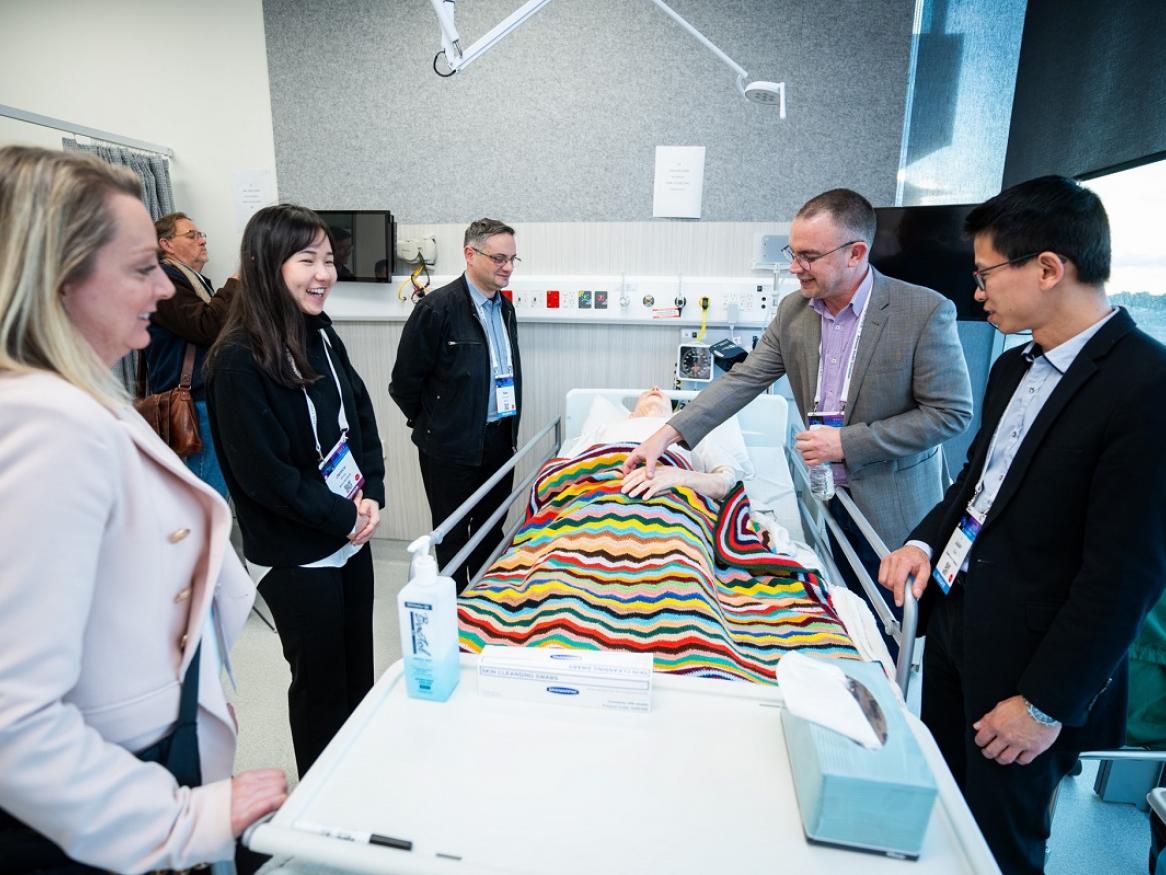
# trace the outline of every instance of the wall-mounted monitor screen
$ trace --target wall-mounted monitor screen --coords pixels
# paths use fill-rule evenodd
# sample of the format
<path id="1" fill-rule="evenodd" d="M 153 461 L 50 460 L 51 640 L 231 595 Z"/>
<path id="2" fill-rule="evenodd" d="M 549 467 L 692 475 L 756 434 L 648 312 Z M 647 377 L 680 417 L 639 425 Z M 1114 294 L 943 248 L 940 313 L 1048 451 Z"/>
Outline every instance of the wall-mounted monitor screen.
<path id="1" fill-rule="evenodd" d="M 319 214 L 332 230 L 335 262 L 339 281 L 376 282 L 388 283 L 392 276 L 396 233 L 395 222 L 390 212 L 361 210 L 349 211 L 329 211 L 317 210 Z"/>
<path id="2" fill-rule="evenodd" d="M 972 276 L 974 257 L 972 242 L 963 236 L 963 222 L 974 205 L 946 205 L 876 208 L 877 231 L 870 255 L 871 264 L 886 275 L 936 290 L 954 302 L 959 320 L 984 320 L 986 315 L 981 304 L 974 300 L 975 285 Z"/>

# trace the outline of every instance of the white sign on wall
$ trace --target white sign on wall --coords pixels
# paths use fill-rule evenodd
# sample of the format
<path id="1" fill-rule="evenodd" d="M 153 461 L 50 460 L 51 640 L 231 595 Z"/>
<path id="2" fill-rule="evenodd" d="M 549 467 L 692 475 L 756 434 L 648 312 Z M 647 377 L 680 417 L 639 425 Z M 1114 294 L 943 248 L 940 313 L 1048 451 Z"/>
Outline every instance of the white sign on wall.
<path id="1" fill-rule="evenodd" d="M 233 194 L 238 232 L 242 232 L 254 213 L 267 206 L 274 205 L 277 201 L 274 170 L 269 169 L 237 169 L 233 175 Z"/>
<path id="2" fill-rule="evenodd" d="M 702 207 L 705 146 L 656 146 L 653 217 L 700 219 Z"/>

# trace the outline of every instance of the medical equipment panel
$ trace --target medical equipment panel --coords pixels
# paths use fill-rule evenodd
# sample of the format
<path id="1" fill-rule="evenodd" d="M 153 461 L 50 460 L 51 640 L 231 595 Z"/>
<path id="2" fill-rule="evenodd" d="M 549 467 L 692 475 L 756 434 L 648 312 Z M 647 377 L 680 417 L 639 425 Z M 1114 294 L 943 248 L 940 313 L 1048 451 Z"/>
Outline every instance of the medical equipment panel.
<path id="1" fill-rule="evenodd" d="M 720 328 L 763 329 L 771 320 L 779 298 L 797 289 L 797 283 L 791 276 L 780 274 L 776 286 L 772 272 L 767 275 L 736 277 L 581 275 L 527 275 L 516 273 L 503 293 L 513 304 L 520 322 L 567 322 L 597 324 L 647 324 L 699 329 L 702 324 Z M 354 283 L 338 282 L 329 301 L 328 312 L 335 321 L 407 320 L 416 302 L 390 293 L 409 277 L 394 277 L 391 284 L 371 287 Z M 428 287 L 433 290 L 454 280 L 456 276 L 432 276 Z"/>

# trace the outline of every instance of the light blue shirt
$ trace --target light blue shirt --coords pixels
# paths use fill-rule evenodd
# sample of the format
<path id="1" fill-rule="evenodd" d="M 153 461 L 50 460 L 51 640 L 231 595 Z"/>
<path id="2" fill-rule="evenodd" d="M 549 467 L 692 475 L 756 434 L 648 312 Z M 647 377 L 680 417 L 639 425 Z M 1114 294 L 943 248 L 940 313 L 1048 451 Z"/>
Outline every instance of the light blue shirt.
<path id="1" fill-rule="evenodd" d="M 1031 360 L 1031 365 L 1015 391 L 996 429 L 972 506 L 981 517 L 985 516 L 993 503 L 1019 449 L 1041 410 L 1065 373 L 1086 344 L 1116 312 L 1116 310 L 1093 325 L 1046 353 L 1042 353 L 1034 341 L 1025 347 L 1024 355 Z"/>
<path id="2" fill-rule="evenodd" d="M 487 298 L 473 283 L 467 274 L 465 278 L 479 321 L 483 326 L 487 339 L 491 362 L 498 362 L 491 365 L 492 375 L 488 387 L 488 399 L 487 422 L 498 421 L 495 378 L 506 375 L 509 369 L 510 353 L 508 346 L 508 338 L 503 325 L 500 299 L 502 294 L 498 292 L 491 298 Z"/>
<path id="3" fill-rule="evenodd" d="M 1032 363 L 1015 391 L 994 433 L 985 465 L 971 504 L 982 520 L 990 509 L 1019 449 L 1044 405 L 1065 373 L 1073 363 L 1084 345 L 1116 314 L 1116 310 L 1078 334 L 1044 354 L 1033 341 L 1026 346 L 1024 354 Z M 934 559 L 934 547 L 921 541 L 912 540 L 907 543 L 916 546 Z M 966 556 L 960 570 L 967 570 L 969 562 Z"/>

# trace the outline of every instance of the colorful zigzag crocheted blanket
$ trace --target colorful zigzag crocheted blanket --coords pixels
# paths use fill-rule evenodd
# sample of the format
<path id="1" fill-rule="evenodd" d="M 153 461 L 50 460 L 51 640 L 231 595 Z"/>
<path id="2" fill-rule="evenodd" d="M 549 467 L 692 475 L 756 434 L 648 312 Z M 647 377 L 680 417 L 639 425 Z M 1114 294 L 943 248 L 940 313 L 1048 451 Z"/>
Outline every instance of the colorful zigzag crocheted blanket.
<path id="1" fill-rule="evenodd" d="M 633 445 L 610 444 L 593 447 L 577 458 L 547 461 L 533 486 L 526 520 L 509 548 L 475 586 L 465 591 L 458 604 L 461 649 L 476 653 L 489 644 L 630 650 L 655 654 L 655 670 L 699 676 L 773 683 L 775 665 L 786 650 L 798 648 L 826 657 L 859 658 L 815 571 L 767 551 L 750 522 L 748 498 L 739 482 L 722 503 L 682 487 L 645 500 L 622 495 L 620 467 Z M 659 463 L 689 467 L 680 456 L 666 452 Z"/>

